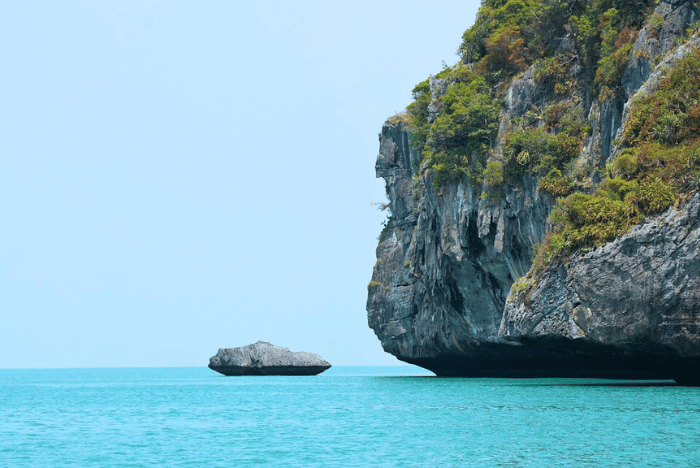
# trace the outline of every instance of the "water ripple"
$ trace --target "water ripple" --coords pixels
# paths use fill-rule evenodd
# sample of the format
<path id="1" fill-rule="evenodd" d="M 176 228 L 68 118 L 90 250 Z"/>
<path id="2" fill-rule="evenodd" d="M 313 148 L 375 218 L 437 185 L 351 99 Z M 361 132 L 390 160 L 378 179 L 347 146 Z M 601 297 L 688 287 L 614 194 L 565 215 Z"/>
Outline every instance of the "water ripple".
<path id="1" fill-rule="evenodd" d="M 397 369 L 333 369 L 317 377 L 260 377 L 224 378 L 206 369 L 105 369 L 49 371 L 0 371 L 0 466 L 103 467 L 225 467 L 280 466 L 303 467 L 426 466 L 559 467 L 695 466 L 700 458 L 700 388 L 563 385 L 560 380 L 448 379 L 396 376 Z"/>

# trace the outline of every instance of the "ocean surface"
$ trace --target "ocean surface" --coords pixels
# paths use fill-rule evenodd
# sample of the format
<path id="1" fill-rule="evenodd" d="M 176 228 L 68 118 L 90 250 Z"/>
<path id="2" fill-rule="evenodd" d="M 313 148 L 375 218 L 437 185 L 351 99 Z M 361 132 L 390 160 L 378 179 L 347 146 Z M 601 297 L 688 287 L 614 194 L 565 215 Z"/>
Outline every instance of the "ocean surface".
<path id="1" fill-rule="evenodd" d="M 366 467 L 466 467 L 665 467 L 700 466 L 700 389 L 666 385 L 641 386 L 611 385 L 606 381 L 548 379 L 441 379 L 414 367 L 335 367 L 316 377 L 224 377 L 206 368 L 146 368 L 22 370 L 0 370 L 0 467 Z"/>

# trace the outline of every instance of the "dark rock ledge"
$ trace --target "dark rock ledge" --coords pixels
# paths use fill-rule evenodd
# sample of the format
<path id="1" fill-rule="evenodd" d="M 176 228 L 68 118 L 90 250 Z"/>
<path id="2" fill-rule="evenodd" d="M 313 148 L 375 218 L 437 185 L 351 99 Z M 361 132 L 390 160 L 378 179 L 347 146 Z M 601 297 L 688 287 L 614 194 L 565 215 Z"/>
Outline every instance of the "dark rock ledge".
<path id="1" fill-rule="evenodd" d="M 332 365 L 316 354 L 305 352 L 293 352 L 287 348 L 278 346 L 259 340 L 257 343 L 235 348 L 220 348 L 215 356 L 211 356 L 208 368 L 227 376 L 260 375 L 317 375 L 330 368 Z"/>

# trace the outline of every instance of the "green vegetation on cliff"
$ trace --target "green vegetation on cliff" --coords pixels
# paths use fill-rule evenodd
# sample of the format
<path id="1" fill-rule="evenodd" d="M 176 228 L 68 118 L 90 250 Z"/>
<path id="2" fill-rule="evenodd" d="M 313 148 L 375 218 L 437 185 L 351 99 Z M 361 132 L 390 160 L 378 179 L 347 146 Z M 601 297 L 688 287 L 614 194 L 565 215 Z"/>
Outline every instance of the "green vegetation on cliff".
<path id="1" fill-rule="evenodd" d="M 501 107 L 501 102 L 493 97 L 484 77 L 472 71 L 467 66 L 457 66 L 440 74 L 450 81 L 440 100 L 441 112 L 428 124 L 428 106 L 432 99 L 427 80 L 421 83 L 413 90 L 415 102 L 408 106 L 409 120 L 412 126 L 412 144 L 420 150 L 432 169 L 435 183 L 441 185 L 453 179 L 466 176 L 475 181 L 479 179 L 486 162 L 488 151 L 496 135 Z"/>
<path id="2" fill-rule="evenodd" d="M 458 52 L 465 63 L 475 63 L 479 72 L 490 77 L 491 81 L 498 81 L 523 71 L 535 61 L 555 55 L 558 40 L 570 33 L 577 38 L 578 52 L 585 63 L 594 69 L 600 66 L 607 69 L 612 65 L 610 58 L 620 47 L 619 42 L 640 28 L 646 17 L 657 2 L 653 0 L 624 1 L 620 0 L 595 0 L 586 2 L 559 0 L 486 0 L 482 5 L 475 25 L 465 32 Z"/>
<path id="3" fill-rule="evenodd" d="M 678 62 L 666 75 L 658 90 L 649 96 L 640 93 L 633 101 L 629 114 L 624 136 L 626 145 L 641 145 L 653 141 L 668 144 L 676 144 L 690 140 L 697 139 L 700 135 L 700 51 L 696 50 Z"/>
<path id="4" fill-rule="evenodd" d="M 589 115 L 592 101 L 620 106 L 625 97 L 621 82 L 624 70 L 633 56 L 633 45 L 643 26 L 651 37 L 657 36 L 665 18 L 652 13 L 659 0 L 593 0 L 585 2 L 565 0 L 485 0 L 474 25 L 464 33 L 459 50 L 460 62 L 414 87 L 414 102 L 408 106 L 405 121 L 411 132 L 411 145 L 422 153 L 420 175 L 431 178 L 435 189 L 456 180 L 467 182 L 473 190 L 498 202 L 508 190 L 518 189 L 528 177 L 536 179 L 538 191 L 548 193 L 556 202 L 550 218 L 553 229 L 534 256 L 537 269 L 563 253 L 607 243 L 650 215 L 666 211 L 680 196 L 700 186 L 700 52 L 696 51 L 677 62 L 662 79 L 655 92 L 632 99 L 621 141 L 612 142 L 617 157 L 607 163 L 601 155 L 585 155 L 596 125 L 600 126 L 600 116 Z M 508 87 L 526 71 L 538 89 L 537 101 L 515 115 L 505 111 Z"/>
<path id="5" fill-rule="evenodd" d="M 483 178 L 487 162 L 491 159 L 506 87 L 512 79 L 535 63 L 535 78 L 538 85 L 550 89 L 554 97 L 564 97 L 577 84 L 569 69 L 574 61 L 584 64 L 590 72 L 580 78 L 600 92 L 612 95 L 620 91 L 619 81 L 638 29 L 656 2 L 652 0 L 627 1 L 611 0 L 596 0 L 589 2 L 574 2 L 559 0 L 490 0 L 483 2 L 475 24 L 465 32 L 458 52 L 462 59 L 459 63 L 438 73 L 436 79 L 441 80 L 439 96 L 433 96 L 427 79 L 413 89 L 414 102 L 407 107 L 414 148 L 421 150 L 437 186 L 466 175 L 474 183 Z M 513 183 L 528 170 L 533 174 L 549 175 L 554 168 L 560 171 L 580 152 L 585 124 L 581 116 L 572 119 L 572 106 L 565 104 L 552 107 L 544 127 L 532 128 L 534 123 L 520 123 L 519 127 L 509 138 L 509 150 L 523 146 L 530 148 L 505 155 L 502 163 L 505 182 Z M 561 50 L 562 37 L 575 37 L 575 49 Z M 563 190 L 561 180 L 542 187 L 551 187 L 557 195 Z"/>
<path id="6" fill-rule="evenodd" d="M 632 100 L 623 134 L 627 148 L 605 167 L 606 176 L 593 194 L 576 193 L 558 200 L 550 218 L 554 225 L 554 232 L 543 244 L 535 259 L 536 268 L 540 268 L 560 253 L 590 246 L 599 246 L 611 241 L 647 216 L 663 212 L 676 202 L 678 197 L 700 186 L 700 50 L 695 49 L 665 74 L 656 91 L 649 95 L 641 94 Z"/>

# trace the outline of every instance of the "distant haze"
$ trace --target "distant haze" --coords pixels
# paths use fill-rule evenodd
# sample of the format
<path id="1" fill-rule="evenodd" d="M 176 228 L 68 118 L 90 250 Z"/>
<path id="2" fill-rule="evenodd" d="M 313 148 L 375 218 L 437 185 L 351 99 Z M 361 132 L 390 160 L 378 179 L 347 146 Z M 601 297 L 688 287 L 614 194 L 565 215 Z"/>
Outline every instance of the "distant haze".
<path id="1" fill-rule="evenodd" d="M 366 322 L 365 301 L 382 220 L 387 216 L 371 204 L 385 201 L 383 182 L 374 178 L 374 164 L 382 122 L 409 104 L 413 86 L 455 61 L 462 33 L 473 23 L 480 1 L 277 1 L 60 1 L 7 2 L 0 17 L 3 63 L 0 135 L 0 253 L 0 368 L 47 367 L 204 366 L 219 347 L 241 346 L 260 340 L 318 354 L 335 365 L 383 365 L 399 363 L 384 352 Z"/>

